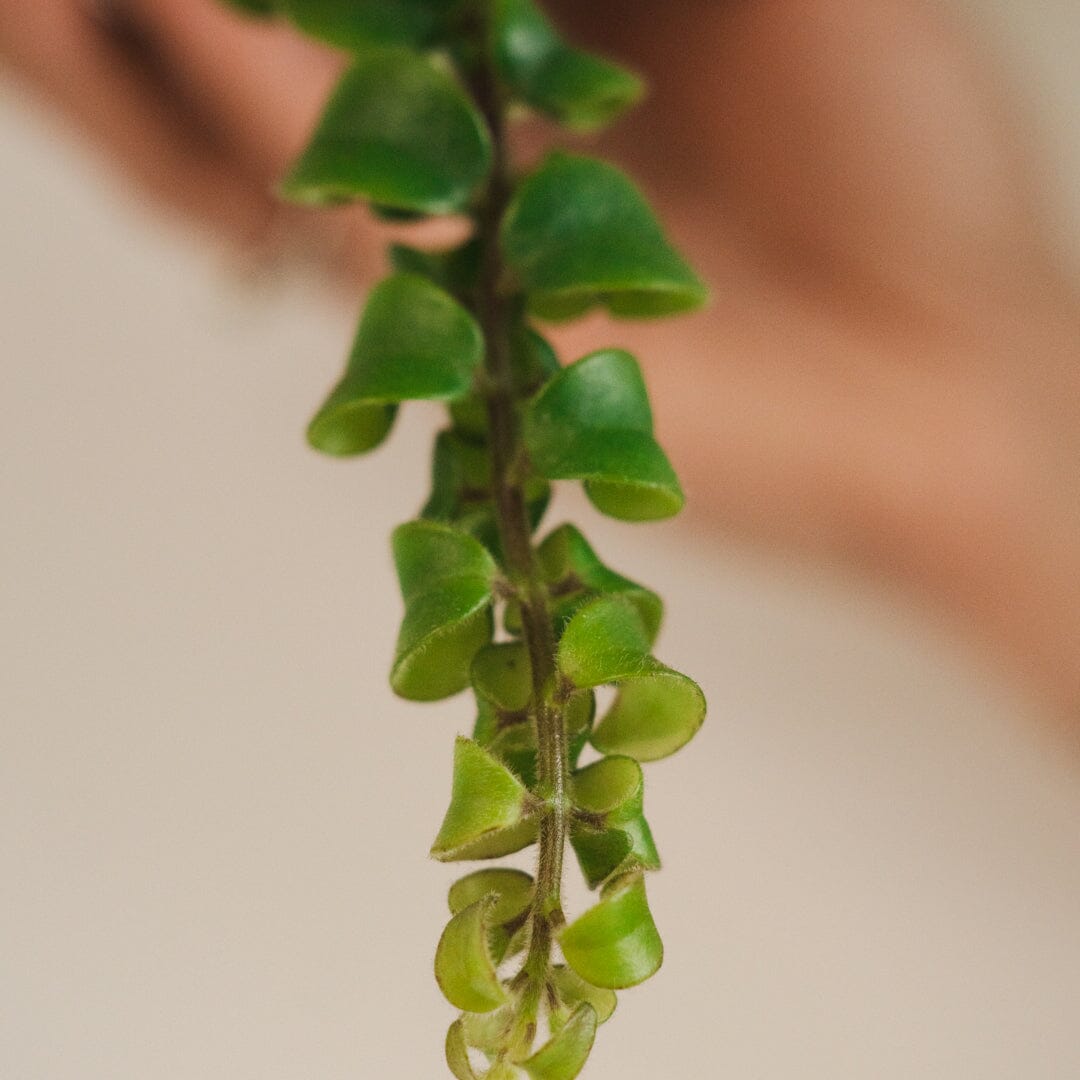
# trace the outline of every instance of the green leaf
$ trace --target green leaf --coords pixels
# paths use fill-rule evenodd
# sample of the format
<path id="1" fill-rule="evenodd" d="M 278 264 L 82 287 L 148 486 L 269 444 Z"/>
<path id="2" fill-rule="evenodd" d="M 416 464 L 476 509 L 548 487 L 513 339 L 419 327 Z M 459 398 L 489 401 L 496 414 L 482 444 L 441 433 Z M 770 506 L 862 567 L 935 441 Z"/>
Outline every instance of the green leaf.
<path id="1" fill-rule="evenodd" d="M 478 1080 L 468 1057 L 468 1048 L 465 1037 L 463 1021 L 459 1019 L 450 1028 L 447 1035 L 445 1050 L 447 1063 L 456 1080 Z"/>
<path id="2" fill-rule="evenodd" d="M 390 248 L 391 263 L 397 271 L 421 275 L 427 278 L 442 289 L 460 299 L 467 298 L 475 287 L 479 273 L 482 248 L 478 240 L 470 239 L 463 244 L 446 250 L 424 250 L 401 244 L 393 244 Z"/>
<path id="3" fill-rule="evenodd" d="M 518 98 L 534 108 L 575 129 L 589 131 L 604 126 L 641 98 L 644 87 L 637 77 L 611 62 L 570 47 L 563 41 L 533 0 L 495 0 L 495 26 L 496 58 L 504 78 Z"/>
<path id="4" fill-rule="evenodd" d="M 644 780 L 640 764 L 629 757 L 606 757 L 575 773 L 571 779 L 570 794 L 574 805 L 604 819 L 605 824 L 619 825 L 641 815 L 643 804 Z"/>
<path id="5" fill-rule="evenodd" d="M 369 297 L 345 374 L 308 427 L 308 440 L 314 448 L 339 457 L 370 451 L 384 440 L 392 425 L 398 403 L 408 400 L 451 400 L 468 395 L 485 351 L 482 333 L 471 315 L 446 293 L 421 277 L 400 273 L 379 283 Z"/>
<path id="6" fill-rule="evenodd" d="M 551 978 L 561 1001 L 572 1008 L 583 1002 L 590 1004 L 596 1012 L 599 1024 L 604 1024 L 614 1013 L 617 1003 L 617 996 L 612 990 L 596 987 L 586 982 L 569 967 L 558 965 L 553 968 Z"/>
<path id="7" fill-rule="evenodd" d="M 357 60 L 338 86 L 310 144 L 281 188 L 286 197 L 304 204 L 324 205 L 366 199 L 391 208 L 433 214 L 451 213 L 465 209 L 474 190 L 484 178 L 491 164 L 490 136 L 478 111 L 452 77 L 426 59 L 401 49 L 375 51 Z"/>
<path id="8" fill-rule="evenodd" d="M 403 45 L 419 47 L 429 44 L 437 36 L 447 12 L 457 5 L 457 0 L 278 0 L 278 6 L 301 29 L 312 36 L 344 49 L 359 50 L 378 45 Z"/>
<path id="9" fill-rule="evenodd" d="M 696 734 L 705 719 L 706 703 L 700 688 L 690 678 L 668 669 L 662 669 L 649 676 L 622 682 L 614 704 L 592 733 L 591 740 L 594 746 L 603 753 L 624 754 L 643 762 L 659 760 L 678 751 Z"/>
<path id="10" fill-rule="evenodd" d="M 451 802 L 430 854 L 441 861 L 493 858 L 512 853 L 534 841 L 537 825 L 532 815 L 532 798 L 519 779 L 486 750 L 470 740 L 459 737 L 456 743 Z"/>
<path id="11" fill-rule="evenodd" d="M 274 0 L 225 0 L 226 4 L 246 14 L 261 17 L 269 17 L 275 15 L 278 7 Z"/>
<path id="12" fill-rule="evenodd" d="M 486 1014 L 466 1013 L 461 1017 L 462 1032 L 466 1045 L 480 1050 L 490 1057 L 495 1057 L 500 1049 L 506 1045 L 516 1014 L 515 1006 L 511 1004 Z"/>
<path id="13" fill-rule="evenodd" d="M 568 623 L 559 645 L 558 664 L 564 675 L 577 687 L 588 688 L 615 683 L 619 689 L 613 706 L 594 728 L 591 743 L 604 753 L 629 755 L 639 761 L 652 761 L 671 755 L 691 740 L 704 722 L 706 707 L 704 696 L 695 682 L 650 657 L 648 633 L 637 610 L 625 597 L 602 597 L 583 606 Z"/>
<path id="14" fill-rule="evenodd" d="M 496 902 L 495 897 L 488 897 L 470 906 L 453 917 L 444 931 L 437 947 L 435 961 L 436 980 L 445 997 L 456 1007 L 464 1011 L 478 1013 L 490 1012 L 507 1002 L 507 995 L 500 982 L 488 945 L 489 916 Z"/>
<path id="15" fill-rule="evenodd" d="M 610 828 L 601 832 L 593 832 L 583 829 L 576 830 L 570 839 L 589 888 L 594 889 L 628 873 L 644 870 L 658 870 L 661 864 L 651 831 L 643 815 L 640 815 L 616 828 Z"/>
<path id="16" fill-rule="evenodd" d="M 584 1067 L 594 1042 L 598 1023 L 597 1014 L 590 1003 L 583 1002 L 574 1011 L 565 1025 L 543 1047 L 520 1065 L 535 1080 L 575 1080 Z"/>
<path id="17" fill-rule="evenodd" d="M 515 869 L 500 868 L 478 870 L 460 879 L 451 887 L 448 897 L 448 902 L 451 913 L 456 914 L 487 896 L 494 895 L 497 901 L 490 914 L 490 920 L 493 926 L 501 926 L 513 922 L 527 910 L 533 898 L 534 880 L 529 874 Z"/>
<path id="18" fill-rule="evenodd" d="M 537 553 L 541 568 L 557 606 L 558 614 L 567 620 L 584 600 L 607 594 L 623 595 L 634 604 L 645 626 L 651 642 L 655 641 L 663 619 L 663 603 L 658 595 L 605 566 L 579 530 L 574 525 L 566 524 L 551 532 L 539 546 Z"/>
<path id="19" fill-rule="evenodd" d="M 595 986 L 611 989 L 620 989 L 637 985 L 652 976 L 660 968 L 663 957 L 663 946 L 648 907 L 643 879 L 639 874 L 617 881 L 596 906 L 587 911 L 563 931 L 560 941 L 566 961 L 581 978 Z"/>
<path id="20" fill-rule="evenodd" d="M 436 522 L 416 521 L 397 528 L 391 541 L 406 609 L 397 644 L 390 681 L 396 693 L 408 699 L 422 701 L 436 700 L 456 693 L 468 686 L 470 665 L 476 652 L 490 641 L 493 629 L 491 606 L 496 565 L 484 546 L 472 537 Z"/>
<path id="21" fill-rule="evenodd" d="M 554 320 L 573 318 L 595 305 L 605 305 L 613 315 L 636 317 L 662 316 L 700 307 L 707 299 L 706 289 L 668 242 L 643 196 L 628 178 L 615 167 L 595 159 L 555 152 L 519 187 L 503 225 L 502 242 L 505 258 L 527 292 L 531 309 L 537 316 Z"/>
<path id="22" fill-rule="evenodd" d="M 533 400 L 525 414 L 523 437 L 535 471 L 548 480 L 575 479 L 584 481 L 586 493 L 597 508 L 608 515 L 626 520 L 653 520 L 672 516 L 682 509 L 685 499 L 669 461 L 653 437 L 653 419 L 642 374 L 635 359 L 621 350 L 603 350 L 589 355 L 557 374 Z"/>

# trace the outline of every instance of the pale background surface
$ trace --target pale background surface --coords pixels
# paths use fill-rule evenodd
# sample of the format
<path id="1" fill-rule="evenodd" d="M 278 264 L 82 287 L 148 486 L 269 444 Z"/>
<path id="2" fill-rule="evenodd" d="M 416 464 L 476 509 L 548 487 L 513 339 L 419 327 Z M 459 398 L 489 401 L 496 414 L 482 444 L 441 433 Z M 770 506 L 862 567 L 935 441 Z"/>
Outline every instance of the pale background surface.
<path id="1" fill-rule="evenodd" d="M 300 286 L 247 296 L 202 252 L 131 207 L 96 166 L 8 93 L 0 98 L 0 1070 L 2 1080 L 407 1080 L 442 1077 L 441 1035 L 452 1018 L 428 971 L 451 872 L 423 859 L 447 799 L 452 734 L 470 721 L 466 700 L 427 708 L 395 701 L 384 678 L 399 607 L 387 553 L 387 531 L 414 513 L 423 484 L 427 413 L 415 409 L 388 451 L 371 463 L 336 467 L 305 451 L 298 435 L 309 409 L 337 370 L 352 321 Z M 616 566 L 657 586 L 670 602 L 662 655 L 703 680 L 712 717 L 692 751 L 650 770 L 649 811 L 668 866 L 650 890 L 669 953 L 666 971 L 646 988 L 624 995 L 617 1020 L 597 1043 L 590 1078 L 1066 1080 L 1080 1075 L 1080 766 L 1057 758 L 1015 696 L 924 622 L 850 586 L 763 562 L 669 526 L 631 530 L 581 512 L 602 551 L 623 545 Z M 1071 239 L 1062 248 L 1080 263 L 1080 12 L 1073 0 L 966 2 L 998 44 L 1038 111 Z"/>

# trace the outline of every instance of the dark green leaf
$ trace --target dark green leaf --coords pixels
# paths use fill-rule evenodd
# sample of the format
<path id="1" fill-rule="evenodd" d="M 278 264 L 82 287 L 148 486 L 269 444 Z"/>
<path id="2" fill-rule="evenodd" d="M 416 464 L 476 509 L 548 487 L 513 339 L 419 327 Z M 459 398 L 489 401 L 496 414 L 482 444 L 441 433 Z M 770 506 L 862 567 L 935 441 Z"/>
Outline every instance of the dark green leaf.
<path id="1" fill-rule="evenodd" d="M 428 60 L 402 49 L 380 50 L 358 59 L 337 88 L 309 146 L 282 187 L 284 196 L 304 204 L 331 204 L 366 198 L 387 207 L 433 214 L 463 211 L 491 163 L 490 138 L 481 116 L 453 78 Z"/>
<path id="2" fill-rule="evenodd" d="M 643 982 L 660 968 L 663 957 L 663 947 L 648 906 L 643 879 L 637 874 L 619 881 L 604 895 L 599 904 L 587 911 L 563 931 L 560 940 L 566 961 L 582 979 L 595 986 L 611 989 L 627 988 Z"/>
<path id="3" fill-rule="evenodd" d="M 495 0 L 496 56 L 504 78 L 517 97 L 536 109 L 578 130 L 593 130 L 606 124 L 642 97 L 643 85 L 636 76 L 612 63 L 568 46 L 560 37 L 533 0 Z"/>
<path id="4" fill-rule="evenodd" d="M 226 4 L 247 14 L 262 17 L 267 17 L 275 14 L 278 6 L 275 0 L 225 0 Z"/>
<path id="5" fill-rule="evenodd" d="M 568 619 L 583 600 L 606 594 L 621 594 L 633 603 L 641 617 L 651 641 L 658 635 L 663 615 L 663 604 L 659 596 L 635 582 L 613 571 L 604 565 L 579 530 L 567 523 L 549 534 L 538 547 L 538 556 L 542 570 L 556 603 L 559 614 Z"/>
<path id="6" fill-rule="evenodd" d="M 406 610 L 398 639 L 391 679 L 392 686 L 399 695 L 416 701 L 436 700 L 456 693 L 468 686 L 470 665 L 477 650 L 490 641 L 493 627 L 491 611 L 493 580 L 497 569 L 489 553 L 476 539 L 435 522 L 417 521 L 398 527 L 393 536 L 393 550 Z"/>
<path id="7" fill-rule="evenodd" d="M 699 308 L 708 297 L 703 285 L 667 241 L 648 204 L 632 182 L 613 166 L 587 157 L 555 153 L 519 187 L 504 223 L 502 242 L 506 259 L 527 292 L 531 309 L 540 317 L 558 320 L 573 317 L 599 303 L 618 316 L 653 317 Z"/>
<path id="8" fill-rule="evenodd" d="M 520 1065 L 533 1080 L 575 1080 L 584 1067 L 595 1040 L 597 1024 L 597 1013 L 589 1002 L 582 1002 L 574 1011 L 563 1027 L 539 1050 Z"/>
<path id="9" fill-rule="evenodd" d="M 442 289 L 461 299 L 467 297 L 475 287 L 480 265 L 481 245 L 477 240 L 471 239 L 460 246 L 445 250 L 430 251 L 399 244 L 392 245 L 390 249 L 391 262 L 396 270 L 420 275 L 428 278 Z"/>
<path id="10" fill-rule="evenodd" d="M 478 1013 L 491 1012 L 506 1002 L 507 996 L 500 982 L 488 945 L 489 916 L 496 902 L 494 897 L 487 897 L 455 915 L 445 929 L 438 945 L 435 960 L 435 972 L 438 985 L 449 1002 L 463 1011 Z"/>
<path id="11" fill-rule="evenodd" d="M 511 853 L 533 842 L 537 825 L 531 816 L 531 797 L 518 778 L 486 750 L 470 740 L 459 738 L 456 743 L 451 803 L 430 854 L 441 861 L 493 858 Z"/>
<path id="12" fill-rule="evenodd" d="M 629 821 L 601 832 L 592 832 L 580 827 L 572 834 L 571 842 L 589 888 L 596 888 L 626 874 L 640 870 L 655 870 L 660 868 L 660 859 L 648 824 L 643 815 L 639 814 Z"/>
<path id="13" fill-rule="evenodd" d="M 619 350 L 606 350 L 589 355 L 557 374 L 531 402 L 525 418 L 524 438 L 535 472 L 549 480 L 570 479 L 583 480 L 588 497 L 603 513 L 626 520 L 652 520 L 671 516 L 683 508 L 684 498 L 677 479 L 665 455 L 653 437 L 653 422 L 646 389 L 638 364 L 631 355 Z"/>
<path id="14" fill-rule="evenodd" d="M 438 33 L 446 14 L 457 4 L 457 0 L 277 0 L 278 7 L 301 29 L 312 36 L 344 49 L 360 50 L 379 45 L 404 45 L 418 47 L 431 43 Z"/>
<path id="15" fill-rule="evenodd" d="M 345 374 L 309 426 L 308 439 L 312 446 L 330 455 L 346 456 L 369 451 L 381 443 L 390 430 L 398 403 L 408 400 L 450 400 L 468 395 L 484 352 L 483 336 L 473 317 L 450 296 L 420 276 L 400 273 L 381 282 L 370 294 Z"/>
<path id="16" fill-rule="evenodd" d="M 569 622 L 560 642 L 558 657 L 560 669 L 576 686 L 586 688 L 615 683 L 619 689 L 613 706 L 597 725 L 591 737 L 592 744 L 604 753 L 624 754 L 640 761 L 656 760 L 674 753 L 691 739 L 704 722 L 706 703 L 700 688 L 691 680 L 650 657 L 648 633 L 637 611 L 624 597 L 604 597 L 584 605 Z"/>

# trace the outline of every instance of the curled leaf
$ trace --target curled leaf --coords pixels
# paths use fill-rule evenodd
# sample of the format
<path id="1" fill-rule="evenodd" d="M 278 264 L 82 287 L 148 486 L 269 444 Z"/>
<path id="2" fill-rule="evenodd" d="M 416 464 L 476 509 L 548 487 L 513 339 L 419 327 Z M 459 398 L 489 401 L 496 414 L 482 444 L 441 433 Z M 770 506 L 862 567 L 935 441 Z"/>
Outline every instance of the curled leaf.
<path id="1" fill-rule="evenodd" d="M 606 893 L 598 904 L 586 912 L 562 932 L 560 941 L 567 964 L 585 981 L 595 986 L 614 990 L 634 986 L 651 977 L 662 965 L 663 947 L 648 906 L 643 878 L 639 875 L 633 875 L 619 881 Z"/>
<path id="2" fill-rule="evenodd" d="M 607 350 L 591 354 L 557 374 L 530 404 L 525 417 L 523 437 L 535 471 L 548 480 L 573 479 L 584 481 L 587 495 L 602 513 L 628 520 L 652 520 L 672 516 L 680 511 L 685 500 L 675 473 L 653 435 L 653 419 L 642 374 L 634 357 L 620 350 Z"/>
<path id="3" fill-rule="evenodd" d="M 405 49 L 378 49 L 360 56 L 340 82 L 311 141 L 282 186 L 283 195 L 301 204 L 324 205 L 367 199 L 388 208 L 432 214 L 462 211 L 491 166 L 490 136 L 480 114 L 456 81 L 426 58 Z"/>
<path id="4" fill-rule="evenodd" d="M 598 1021 L 596 1012 L 590 1003 L 582 1002 L 573 1012 L 565 1024 L 547 1043 L 520 1065 L 533 1080 L 574 1080 L 583 1069 L 593 1045 Z"/>
<path id="5" fill-rule="evenodd" d="M 552 971 L 552 982 L 561 1001 L 572 1008 L 583 1002 L 587 1002 L 596 1011 L 598 1023 L 603 1025 L 613 1014 L 617 1005 L 617 995 L 611 990 L 594 986 L 586 982 L 572 969 L 563 965 L 556 965 Z"/>
<path id="6" fill-rule="evenodd" d="M 649 656 L 648 633 L 637 611 L 624 597 L 604 597 L 584 605 L 569 622 L 559 645 L 558 660 L 561 671 L 578 687 L 592 687 L 610 683 L 619 686 L 613 706 L 594 728 L 590 741 L 604 753 L 627 755 L 641 761 L 657 760 L 676 752 L 696 734 L 705 719 L 705 698 L 696 683 Z"/>
<path id="7" fill-rule="evenodd" d="M 499 979 L 488 945 L 489 917 L 496 898 L 488 897 L 470 906 L 453 917 L 442 934 L 436 951 L 435 972 L 438 985 L 449 1002 L 463 1011 L 477 1013 L 490 1012 L 507 1002 L 507 995 Z"/>
<path id="8" fill-rule="evenodd" d="M 558 613 L 567 620 L 584 601 L 602 595 L 624 595 L 637 609 L 651 642 L 656 640 L 663 617 L 663 602 L 657 594 L 607 567 L 576 526 L 565 524 L 551 532 L 538 547 L 537 555 L 543 574 L 556 601 Z"/>
<path id="9" fill-rule="evenodd" d="M 495 0 L 495 23 L 496 59 L 511 90 L 528 105 L 578 130 L 592 130 L 607 124 L 642 96 L 643 86 L 637 77 L 615 64 L 568 46 L 533 0 Z"/>
<path id="10" fill-rule="evenodd" d="M 476 539 L 439 523 L 419 521 L 400 526 L 393 535 L 393 550 L 406 609 L 397 644 L 391 679 L 392 686 L 400 696 L 419 701 L 436 700 L 456 693 L 468 685 L 469 669 L 475 652 L 490 641 L 493 627 L 491 608 L 495 564 L 489 553 Z"/>
<path id="11" fill-rule="evenodd" d="M 430 853 L 441 861 L 493 858 L 511 853 L 531 843 L 535 837 L 536 824 L 531 815 L 531 796 L 518 778 L 498 760 L 473 741 L 459 737 L 456 742 L 451 802 Z"/>
<path id="12" fill-rule="evenodd" d="M 557 320 L 576 317 L 595 305 L 603 305 L 615 316 L 648 317 L 666 315 L 701 307 L 708 295 L 703 285 L 669 244 L 644 197 L 620 170 L 597 159 L 555 152 L 519 187 L 504 222 L 502 240 L 505 257 L 527 293 L 530 307 L 540 317 Z"/>
<path id="13" fill-rule="evenodd" d="M 445 1049 L 447 1063 L 456 1080 L 478 1080 L 468 1057 L 468 1046 L 465 1038 L 463 1020 L 457 1020 L 450 1028 L 447 1034 Z"/>
<path id="14" fill-rule="evenodd" d="M 307 34 L 343 49 L 360 50 L 380 45 L 404 45 L 418 47 L 431 43 L 441 28 L 442 21 L 457 0 L 276 0 L 277 7 Z"/>
<path id="15" fill-rule="evenodd" d="M 362 318 L 346 372 L 307 429 L 310 445 L 330 455 L 345 456 L 366 452 L 379 445 L 390 431 L 398 403 L 409 400 L 453 400 L 468 395 L 484 353 L 483 336 L 473 317 L 449 295 L 420 276 L 400 273 L 383 281 L 371 293 Z"/>

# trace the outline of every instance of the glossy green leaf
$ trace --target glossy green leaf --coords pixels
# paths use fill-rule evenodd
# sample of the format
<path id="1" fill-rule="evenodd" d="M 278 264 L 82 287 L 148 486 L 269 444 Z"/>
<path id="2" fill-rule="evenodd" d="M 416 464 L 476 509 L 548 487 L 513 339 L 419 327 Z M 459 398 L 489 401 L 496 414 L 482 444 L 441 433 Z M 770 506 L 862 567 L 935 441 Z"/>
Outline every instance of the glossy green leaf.
<path id="1" fill-rule="evenodd" d="M 645 981 L 660 968 L 663 957 L 663 947 L 647 903 L 644 882 L 639 874 L 621 880 L 604 895 L 600 902 L 581 916 L 563 931 L 560 940 L 566 961 L 581 978 L 595 986 L 611 989 L 627 988 Z"/>
<path id="2" fill-rule="evenodd" d="M 588 1002 L 582 1002 L 574 1011 L 563 1027 L 541 1048 L 520 1065 L 533 1080 L 575 1080 L 584 1067 L 594 1042 L 598 1022 L 596 1012 Z"/>
<path id="3" fill-rule="evenodd" d="M 419 47 L 429 44 L 437 37 L 447 13 L 457 5 L 458 0 L 277 0 L 277 6 L 301 29 L 308 34 L 338 47 L 353 50 L 361 50 L 380 45 L 403 45 Z"/>
<path id="4" fill-rule="evenodd" d="M 595 305 L 604 305 L 613 315 L 635 317 L 663 316 L 700 307 L 708 297 L 704 286 L 668 242 L 643 196 L 628 178 L 614 166 L 591 158 L 555 152 L 520 186 L 504 221 L 502 243 L 506 260 L 527 293 L 532 311 L 541 317 L 556 320 L 575 317 Z"/>
<path id="5" fill-rule="evenodd" d="M 607 350 L 591 354 L 558 373 L 534 399 L 526 412 L 523 437 L 536 473 L 549 480 L 568 479 L 584 480 L 586 493 L 597 508 L 611 516 L 627 520 L 653 520 L 672 516 L 680 511 L 685 501 L 675 473 L 653 436 L 653 419 L 642 374 L 634 357 L 620 350 Z"/>
<path id="6" fill-rule="evenodd" d="M 409 400 L 452 400 L 469 394 L 484 353 L 483 335 L 472 316 L 445 292 L 419 276 L 398 273 L 376 286 L 368 299 L 345 374 L 310 424 L 307 437 L 313 447 L 331 455 L 346 456 L 369 451 L 379 445 L 390 431 L 398 403 Z"/>
<path id="7" fill-rule="evenodd" d="M 518 778 L 502 763 L 475 742 L 459 737 L 456 743 L 451 802 L 430 854 L 442 861 L 499 857 L 519 850 L 535 839 L 536 825 L 531 816 L 531 796 Z"/>
<path id="8" fill-rule="evenodd" d="M 457 1020 L 449 1029 L 446 1040 L 445 1049 L 447 1063 L 453 1076 L 458 1080 L 477 1080 L 476 1074 L 471 1065 L 468 1055 L 468 1047 L 464 1033 L 464 1025 L 462 1020 Z"/>
<path id="9" fill-rule="evenodd" d="M 490 137 L 479 113 L 454 78 L 425 58 L 400 49 L 376 51 L 357 60 L 336 90 L 308 147 L 283 185 L 283 195 L 299 203 L 321 205 L 366 199 L 390 208 L 436 214 L 465 210 L 473 192 L 486 175 L 491 161 Z"/>
<path id="10" fill-rule="evenodd" d="M 587 1002 L 596 1011 L 598 1023 L 603 1025 L 613 1014 L 617 1005 L 617 995 L 611 990 L 594 986 L 588 983 L 570 968 L 563 965 L 557 965 L 552 969 L 551 978 L 560 999 L 572 1009 L 582 1002 Z"/>
<path id="11" fill-rule="evenodd" d="M 538 560 L 558 610 L 569 618 L 582 601 L 602 595 L 616 594 L 625 596 L 637 609 L 651 641 L 655 641 L 663 619 L 663 604 L 659 595 L 605 566 L 580 531 L 573 524 L 566 524 L 551 532 L 538 547 Z"/>
<path id="12" fill-rule="evenodd" d="M 640 815 L 643 807 L 644 777 L 639 763 L 628 757 L 606 757 L 575 773 L 571 779 L 570 792 L 573 804 L 604 820 L 605 824 L 620 824 Z"/>
<path id="13" fill-rule="evenodd" d="M 588 131 L 604 126 L 641 98 L 644 87 L 637 77 L 615 64 L 568 46 L 533 0 L 494 0 L 496 58 L 503 76 L 513 93 L 527 104 L 575 129 Z"/>
<path id="14" fill-rule="evenodd" d="M 577 686 L 586 688 L 615 683 L 619 689 L 613 706 L 595 727 L 590 740 L 603 753 L 627 755 L 641 761 L 657 760 L 676 752 L 696 734 L 705 719 L 706 703 L 698 684 L 649 656 L 649 636 L 637 610 L 625 597 L 602 597 L 583 606 L 568 623 L 559 644 L 558 661 L 561 672 Z"/>
<path id="15" fill-rule="evenodd" d="M 494 897 L 487 897 L 463 910 L 452 918 L 443 933 L 436 950 L 435 965 L 436 980 L 445 997 L 456 1007 L 466 1012 L 487 1013 L 507 1002 L 507 995 L 499 979 L 488 945 L 489 918 L 496 901 Z"/>
<path id="16" fill-rule="evenodd" d="M 391 679 L 392 688 L 403 697 L 418 701 L 436 700 L 456 693 L 468 686 L 470 665 L 476 652 L 490 641 L 493 628 L 491 609 L 495 562 L 482 544 L 472 537 L 436 522 L 419 521 L 400 526 L 393 535 L 393 551 L 406 609 L 397 644 Z"/>

